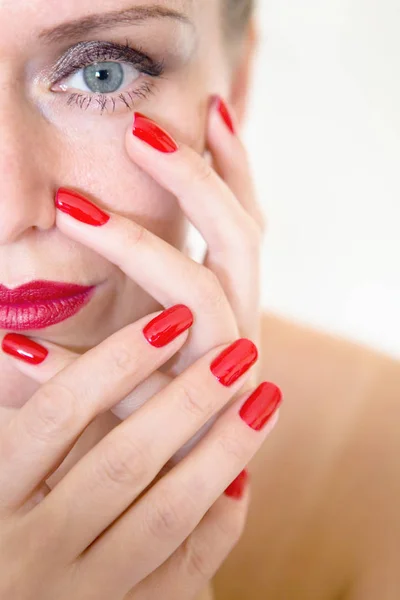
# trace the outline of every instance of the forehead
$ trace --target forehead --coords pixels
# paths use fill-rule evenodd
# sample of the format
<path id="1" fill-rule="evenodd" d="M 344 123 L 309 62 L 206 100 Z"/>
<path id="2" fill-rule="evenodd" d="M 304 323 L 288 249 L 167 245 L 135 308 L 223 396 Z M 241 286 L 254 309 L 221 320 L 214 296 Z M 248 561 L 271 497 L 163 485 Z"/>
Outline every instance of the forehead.
<path id="1" fill-rule="evenodd" d="M 0 0 L 0 80 L 14 78 L 16 64 L 33 74 L 36 67 L 57 53 L 80 41 L 100 39 L 122 43 L 128 40 L 150 52 L 158 52 L 162 57 L 164 49 L 189 56 L 196 47 L 196 58 L 204 57 L 203 62 L 212 55 L 217 55 L 221 46 L 220 8 L 221 0 Z"/>
<path id="2" fill-rule="evenodd" d="M 78 19 L 94 13 L 103 13 L 131 9 L 142 10 L 144 14 L 157 8 L 161 11 L 171 9 L 171 11 L 181 12 L 194 20 L 205 10 L 212 8 L 220 0 L 0 0 L 1 25 L 12 22 L 16 25 L 22 21 L 28 21 L 33 25 L 38 22 L 45 27 L 50 27 L 61 21 Z"/>
<path id="3" fill-rule="evenodd" d="M 26 60 L 35 56 L 37 51 L 44 47 L 61 46 L 78 41 L 69 35 L 68 26 L 72 23 L 74 35 L 81 39 L 94 38 L 98 33 L 103 37 L 107 37 L 107 32 L 125 33 L 136 36 L 140 44 L 143 39 L 153 44 L 158 40 L 159 46 L 167 33 L 170 39 L 175 38 L 176 44 L 182 43 L 190 44 L 189 38 L 197 39 L 210 44 L 218 43 L 217 12 L 221 0 L 0 0 L 0 65 L 5 60 L 20 59 Z M 80 32 L 76 25 L 94 16 L 104 20 L 103 27 L 100 31 L 84 29 Z M 110 14 L 122 13 L 130 10 L 129 19 L 117 23 L 108 21 Z M 190 27 L 176 19 L 161 14 L 169 11 L 181 14 L 191 23 Z M 42 35 L 62 27 L 67 35 L 46 39 Z M 132 19 L 132 13 L 140 11 L 143 18 Z M 147 18 L 146 13 L 154 16 Z"/>

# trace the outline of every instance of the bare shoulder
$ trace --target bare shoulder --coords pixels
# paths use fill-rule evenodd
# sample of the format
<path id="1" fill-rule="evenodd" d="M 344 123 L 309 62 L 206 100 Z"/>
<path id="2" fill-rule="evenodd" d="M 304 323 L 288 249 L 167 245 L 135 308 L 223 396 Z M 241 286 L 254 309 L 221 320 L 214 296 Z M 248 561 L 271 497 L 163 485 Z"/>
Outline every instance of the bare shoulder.
<path id="1" fill-rule="evenodd" d="M 240 543 L 225 563 L 215 579 L 216 599 L 221 600 L 257 599 L 319 600 L 350 597 L 361 586 L 382 585 L 382 574 L 398 589 L 396 561 L 399 552 L 400 522 L 398 507 L 400 499 L 400 363 L 390 357 L 349 341 L 266 314 L 263 320 L 261 356 L 263 379 L 274 381 L 281 387 L 285 398 L 277 428 L 251 463 L 252 501 L 247 527 Z"/>
<path id="2" fill-rule="evenodd" d="M 306 375 L 312 375 L 316 384 L 324 387 L 330 377 L 338 375 L 348 383 L 348 377 L 353 383 L 351 391 L 363 391 L 367 388 L 388 369 L 394 373 L 398 372 L 399 362 L 392 358 L 382 353 L 340 337 L 283 319 L 268 313 L 264 313 L 262 323 L 262 352 L 263 368 L 266 373 L 270 372 L 281 379 L 286 386 L 295 379 L 297 393 L 299 385 L 309 385 L 309 379 Z M 291 377 L 287 378 L 285 366 L 290 361 L 291 371 Z M 354 374 L 358 375 L 357 381 L 354 380 Z"/>
<path id="3" fill-rule="evenodd" d="M 209 585 L 203 591 L 202 593 L 195 598 L 195 600 L 214 600 L 214 596 L 213 592 L 212 587 L 213 586 Z"/>

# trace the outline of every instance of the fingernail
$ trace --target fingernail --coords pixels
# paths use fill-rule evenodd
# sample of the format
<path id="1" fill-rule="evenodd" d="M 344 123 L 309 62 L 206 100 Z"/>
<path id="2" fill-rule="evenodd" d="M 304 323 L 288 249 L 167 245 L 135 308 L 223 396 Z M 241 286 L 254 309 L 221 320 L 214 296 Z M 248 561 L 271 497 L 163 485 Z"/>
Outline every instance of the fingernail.
<path id="1" fill-rule="evenodd" d="M 59 188 L 56 194 L 55 203 L 57 208 L 78 220 L 87 224 L 95 226 L 101 226 L 108 222 L 110 216 L 104 212 L 87 199 L 76 192 L 63 188 Z"/>
<path id="2" fill-rule="evenodd" d="M 238 340 L 225 349 L 221 354 L 214 359 L 210 366 L 211 371 L 215 377 L 219 380 L 222 385 L 229 386 L 236 382 L 256 361 L 258 357 L 258 352 L 254 343 L 247 339 L 243 338 Z"/>
<path id="3" fill-rule="evenodd" d="M 6 353 L 22 360 L 30 364 L 37 365 L 44 361 L 44 360 L 48 354 L 48 350 L 39 344 L 23 335 L 14 333 L 10 333 L 5 335 L 2 341 L 2 350 Z"/>
<path id="4" fill-rule="evenodd" d="M 166 345 L 192 326 L 194 320 L 193 315 L 189 308 L 184 305 L 176 305 L 167 309 L 147 324 L 143 331 L 145 337 L 150 344 L 158 348 L 162 347 Z"/>
<path id="5" fill-rule="evenodd" d="M 236 477 L 236 479 L 225 489 L 224 494 L 232 498 L 240 500 L 243 496 L 244 492 L 247 487 L 249 479 L 249 474 L 246 468 Z"/>
<path id="6" fill-rule="evenodd" d="M 216 95 L 214 98 L 215 107 L 219 112 L 225 123 L 231 132 L 234 134 L 236 133 L 235 128 L 230 110 L 227 105 L 224 101 L 220 96 Z"/>
<path id="7" fill-rule="evenodd" d="M 278 409 L 283 399 L 281 389 L 274 384 L 267 382 L 263 382 L 250 396 L 239 411 L 240 417 L 253 429 L 259 431 L 265 426 Z"/>
<path id="8" fill-rule="evenodd" d="M 159 151 L 165 153 L 171 153 L 178 150 L 178 145 L 170 135 L 153 121 L 141 113 L 135 111 L 132 133 L 137 137 Z"/>

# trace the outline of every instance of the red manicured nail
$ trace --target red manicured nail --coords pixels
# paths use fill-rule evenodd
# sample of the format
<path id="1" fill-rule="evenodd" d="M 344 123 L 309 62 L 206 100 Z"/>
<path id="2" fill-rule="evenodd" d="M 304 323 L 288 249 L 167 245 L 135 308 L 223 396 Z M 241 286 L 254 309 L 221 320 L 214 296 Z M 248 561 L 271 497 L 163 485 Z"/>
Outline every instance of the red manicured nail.
<path id="1" fill-rule="evenodd" d="M 137 137 L 153 147 L 154 148 L 164 153 L 171 153 L 178 150 L 178 146 L 172 137 L 163 129 L 150 119 L 141 113 L 135 111 L 132 133 Z"/>
<path id="2" fill-rule="evenodd" d="M 227 126 L 234 135 L 236 133 L 235 128 L 231 114 L 229 109 L 227 105 L 221 97 L 217 95 L 214 99 L 216 109 L 218 110 L 224 121 Z"/>
<path id="3" fill-rule="evenodd" d="M 252 428 L 258 431 L 262 429 L 267 423 L 279 407 L 282 401 L 282 391 L 273 383 L 264 382 L 252 393 L 241 408 L 239 413 L 241 418 Z"/>
<path id="4" fill-rule="evenodd" d="M 2 341 L 2 350 L 6 353 L 31 364 L 38 364 L 44 361 L 44 360 L 48 354 L 48 350 L 39 344 L 23 335 L 14 333 L 10 333 L 5 335 Z"/>
<path id="5" fill-rule="evenodd" d="M 258 357 L 258 353 L 257 348 L 254 343 L 247 339 L 243 338 L 238 340 L 225 349 L 221 354 L 214 359 L 210 367 L 212 372 L 222 385 L 229 386 L 236 382 L 256 361 Z"/>
<path id="6" fill-rule="evenodd" d="M 55 204 L 61 211 L 70 215 L 76 219 L 87 224 L 95 226 L 101 226 L 108 222 L 110 216 L 104 212 L 87 199 L 76 192 L 63 188 L 59 188 L 56 194 Z"/>
<path id="7" fill-rule="evenodd" d="M 167 309 L 147 324 L 143 331 L 145 337 L 150 344 L 158 348 L 165 346 L 176 338 L 183 332 L 191 327 L 194 319 L 192 313 L 188 307 L 184 305 L 176 305 Z"/>
<path id="8" fill-rule="evenodd" d="M 249 474 L 247 470 L 248 469 L 244 469 L 237 477 L 228 487 L 225 491 L 224 494 L 230 497 L 238 500 L 242 498 L 245 490 L 247 486 L 249 478 Z"/>

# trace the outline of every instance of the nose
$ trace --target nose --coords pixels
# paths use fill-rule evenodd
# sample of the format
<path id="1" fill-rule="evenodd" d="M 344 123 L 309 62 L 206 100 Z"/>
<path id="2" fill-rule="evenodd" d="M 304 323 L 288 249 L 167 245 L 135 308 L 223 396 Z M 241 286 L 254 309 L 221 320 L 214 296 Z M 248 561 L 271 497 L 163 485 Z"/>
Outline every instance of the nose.
<path id="1" fill-rule="evenodd" d="M 11 244 L 34 229 L 47 230 L 55 225 L 55 208 L 50 174 L 54 168 L 54 155 L 51 147 L 50 126 L 38 109 L 16 90 L 12 90 L 0 85 L 0 246 Z"/>

